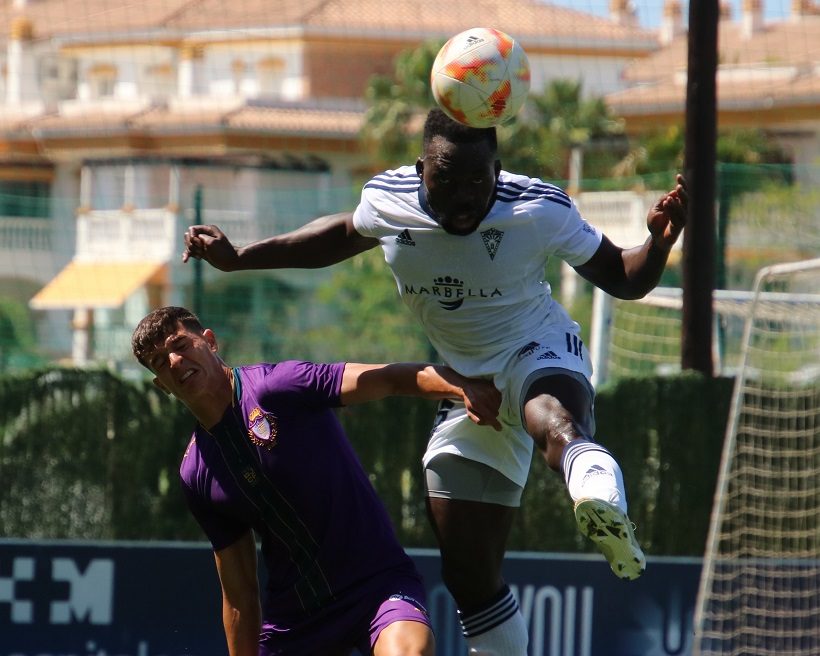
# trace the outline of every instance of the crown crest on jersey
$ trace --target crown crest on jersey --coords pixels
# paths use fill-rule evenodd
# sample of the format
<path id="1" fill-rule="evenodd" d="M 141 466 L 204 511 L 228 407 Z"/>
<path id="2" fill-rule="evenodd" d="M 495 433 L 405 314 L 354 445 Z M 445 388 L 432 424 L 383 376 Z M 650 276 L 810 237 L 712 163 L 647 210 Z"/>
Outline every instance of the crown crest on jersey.
<path id="1" fill-rule="evenodd" d="M 493 228 L 480 232 L 484 244 L 491 259 L 493 260 L 498 251 L 504 232 Z"/>
<path id="2" fill-rule="evenodd" d="M 276 446 L 277 442 L 278 427 L 276 417 L 271 413 L 266 413 L 256 406 L 248 415 L 248 423 L 249 427 L 248 434 L 251 441 L 254 445 L 265 448 L 269 450 Z"/>

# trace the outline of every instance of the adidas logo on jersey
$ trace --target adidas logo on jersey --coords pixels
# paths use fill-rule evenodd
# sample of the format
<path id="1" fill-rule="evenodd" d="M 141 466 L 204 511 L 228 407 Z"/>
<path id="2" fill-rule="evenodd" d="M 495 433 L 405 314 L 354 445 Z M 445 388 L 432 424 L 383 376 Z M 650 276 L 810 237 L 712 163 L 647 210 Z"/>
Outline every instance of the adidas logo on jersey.
<path id="1" fill-rule="evenodd" d="M 548 350 L 544 353 L 540 354 L 537 358 L 537 360 L 552 360 L 561 359 L 553 350 Z"/>
<path id="2" fill-rule="evenodd" d="M 395 239 L 396 243 L 403 245 L 410 246 L 415 246 L 416 244 L 412 238 L 408 229 L 404 229 Z"/>

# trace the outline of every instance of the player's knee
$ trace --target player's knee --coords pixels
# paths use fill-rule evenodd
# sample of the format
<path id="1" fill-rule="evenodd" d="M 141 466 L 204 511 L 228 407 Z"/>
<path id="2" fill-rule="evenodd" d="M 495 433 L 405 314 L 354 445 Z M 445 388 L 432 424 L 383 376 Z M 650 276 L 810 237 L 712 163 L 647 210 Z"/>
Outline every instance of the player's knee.
<path id="1" fill-rule="evenodd" d="M 532 398 L 525 407 L 525 419 L 527 431 L 533 439 L 535 445 L 545 458 L 549 466 L 555 471 L 559 470 L 562 452 L 564 447 L 571 442 L 584 436 L 571 412 L 564 407 L 559 400 L 554 397 L 544 394 Z"/>

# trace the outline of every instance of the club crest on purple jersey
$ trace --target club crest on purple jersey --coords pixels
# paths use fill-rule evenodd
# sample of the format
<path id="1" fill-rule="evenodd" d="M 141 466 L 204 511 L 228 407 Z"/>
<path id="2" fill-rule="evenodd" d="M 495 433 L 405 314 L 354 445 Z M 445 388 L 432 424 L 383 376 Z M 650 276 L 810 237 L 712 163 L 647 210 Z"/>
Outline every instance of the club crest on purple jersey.
<path id="1" fill-rule="evenodd" d="M 249 414 L 248 418 L 249 426 L 248 434 L 252 443 L 257 446 L 271 450 L 277 443 L 277 423 L 276 418 L 273 414 L 264 412 L 256 406 Z"/>

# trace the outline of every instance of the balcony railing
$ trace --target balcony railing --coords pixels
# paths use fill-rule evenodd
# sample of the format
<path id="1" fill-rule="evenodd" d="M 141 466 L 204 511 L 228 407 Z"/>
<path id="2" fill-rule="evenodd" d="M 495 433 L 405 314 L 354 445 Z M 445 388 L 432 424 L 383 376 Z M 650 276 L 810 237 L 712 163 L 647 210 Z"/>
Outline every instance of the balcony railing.
<path id="1" fill-rule="evenodd" d="M 131 211 L 119 210 L 93 210 L 79 214 L 77 222 L 77 245 L 76 258 L 88 261 L 109 261 L 150 260 L 165 261 L 171 258 L 175 241 L 176 214 L 169 209 L 140 209 Z"/>
<path id="2" fill-rule="evenodd" d="M 38 219 L 11 217 L 0 217 L 0 277 L 31 280 L 43 284 L 52 278 L 63 262 L 70 258 L 70 254 L 55 253 L 53 237 L 53 221 L 46 219 Z"/>
<path id="3" fill-rule="evenodd" d="M 0 217 L 0 250 L 5 251 L 19 250 L 28 251 L 45 251 L 50 252 L 52 248 L 52 221 L 45 219 L 38 219 L 7 217 Z"/>

